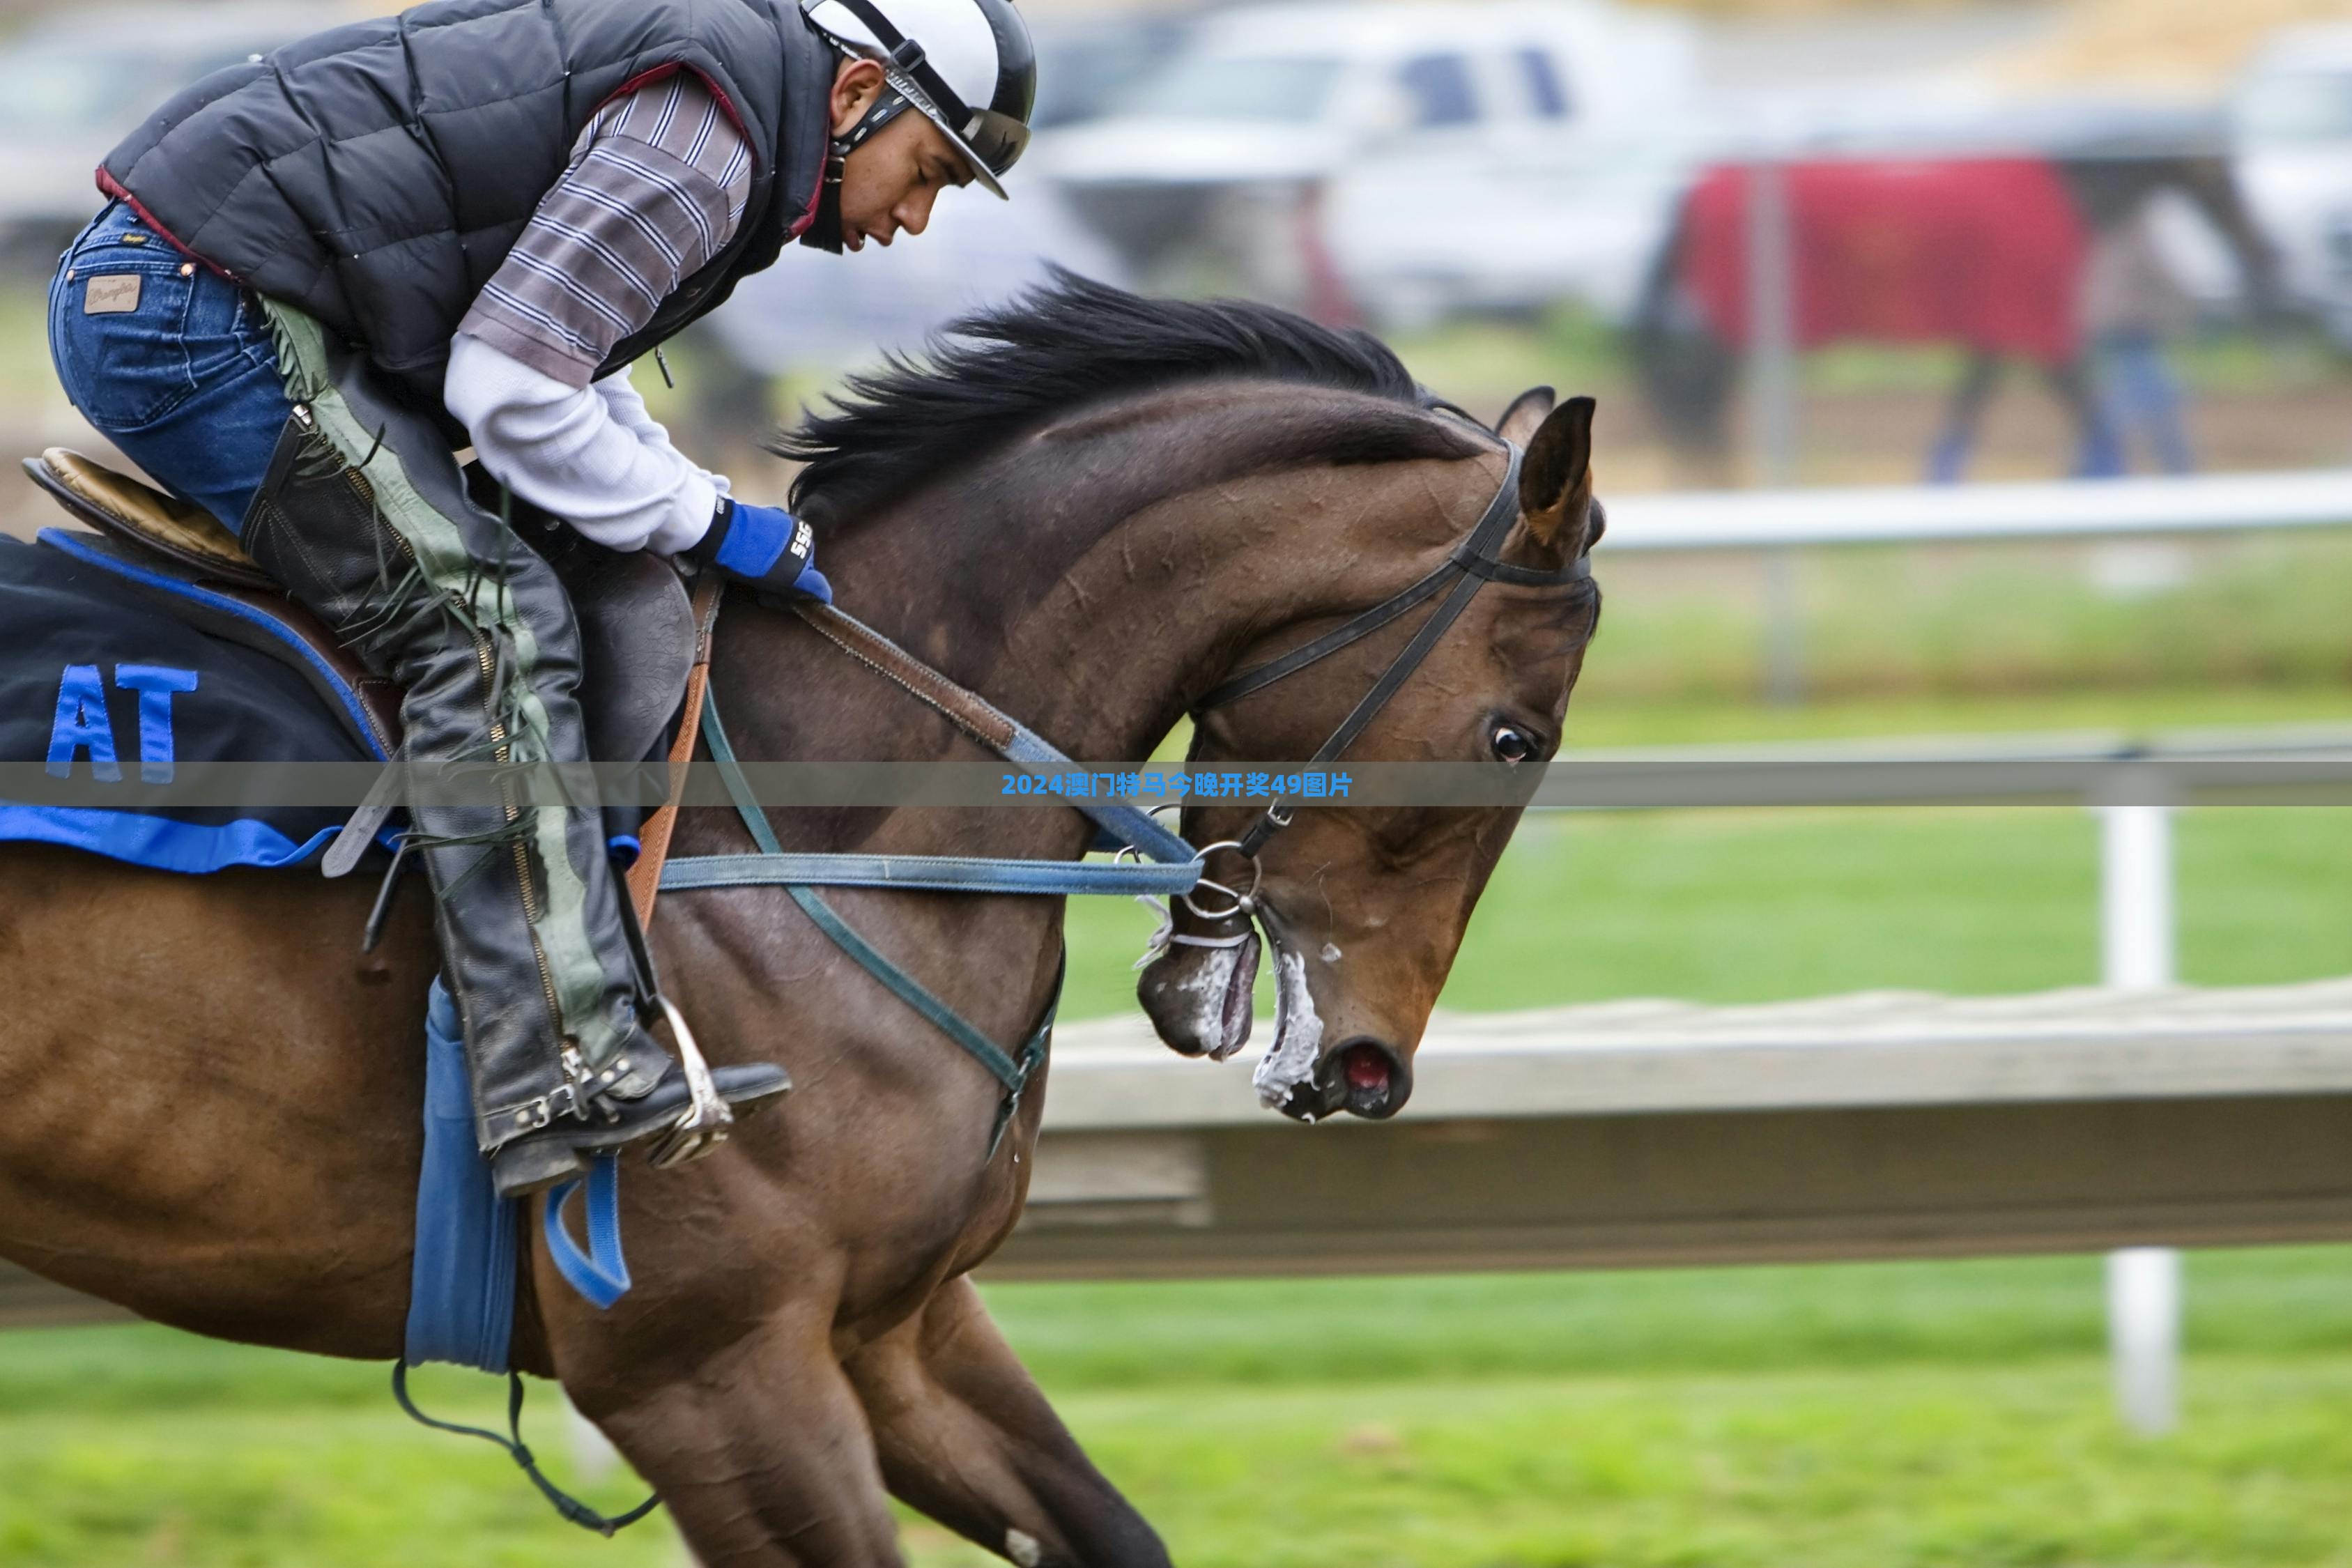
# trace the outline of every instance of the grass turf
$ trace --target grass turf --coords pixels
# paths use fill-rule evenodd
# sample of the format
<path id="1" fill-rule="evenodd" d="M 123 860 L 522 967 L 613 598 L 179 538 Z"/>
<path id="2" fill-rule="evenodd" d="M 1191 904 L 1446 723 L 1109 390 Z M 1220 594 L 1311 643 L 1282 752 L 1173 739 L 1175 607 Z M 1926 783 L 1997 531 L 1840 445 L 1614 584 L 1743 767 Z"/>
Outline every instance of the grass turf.
<path id="1" fill-rule="evenodd" d="M 1568 1276 L 992 1288 L 992 1306 L 1084 1442 L 1193 1568 L 1567 1568 L 1570 1564 L 2326 1564 L 2350 1562 L 2340 1528 L 2352 1449 L 2352 1248 L 2196 1254 L 2189 1259 L 2186 1426 L 2161 1443 L 2126 1440 L 2107 1410 L 2096 1259 L 2076 1258 Z M 438 1564 L 682 1563 L 661 1524 L 597 1545 L 554 1522 L 499 1455 L 407 1426 L 383 1401 L 382 1370 L 199 1342 L 152 1327 L 124 1327 L 0 1336 L 0 1562 L 34 1568 L 158 1563 L 195 1568 Z M 487 1382 L 439 1373 L 426 1393 L 442 1408 L 480 1420 L 496 1409 Z M 919 1568 L 993 1561 L 913 1521 L 908 1541 Z M 543 1402 L 532 1430 L 562 1470 L 560 1428 Z M 630 1497 L 622 1477 L 591 1489 L 607 1505 Z"/>

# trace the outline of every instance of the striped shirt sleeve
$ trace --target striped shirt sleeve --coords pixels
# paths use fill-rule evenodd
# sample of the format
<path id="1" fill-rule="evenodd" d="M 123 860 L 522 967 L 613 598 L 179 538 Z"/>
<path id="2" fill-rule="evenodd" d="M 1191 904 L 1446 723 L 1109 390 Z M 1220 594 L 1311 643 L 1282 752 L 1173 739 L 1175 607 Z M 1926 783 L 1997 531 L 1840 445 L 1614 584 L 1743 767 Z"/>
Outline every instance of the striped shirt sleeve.
<path id="1" fill-rule="evenodd" d="M 706 266 L 735 237 L 748 198 L 753 164 L 748 142 L 701 79 L 681 71 L 611 101 L 583 132 L 567 169 L 457 329 L 568 385 L 584 389 L 617 343 L 644 327 L 680 282 Z"/>

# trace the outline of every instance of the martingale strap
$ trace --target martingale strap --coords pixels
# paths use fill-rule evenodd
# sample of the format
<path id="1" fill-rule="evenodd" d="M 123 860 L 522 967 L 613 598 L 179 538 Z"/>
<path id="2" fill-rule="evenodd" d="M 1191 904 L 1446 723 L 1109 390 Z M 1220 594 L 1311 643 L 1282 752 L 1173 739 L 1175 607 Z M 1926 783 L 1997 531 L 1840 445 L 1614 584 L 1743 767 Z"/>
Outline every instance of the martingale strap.
<path id="1" fill-rule="evenodd" d="M 508 1434 L 441 1420 L 426 1415 L 414 1402 L 406 1387 L 407 1362 L 400 1361 L 393 1366 L 393 1391 L 401 1409 L 419 1424 L 443 1432 L 482 1438 L 498 1446 L 509 1455 L 565 1521 L 608 1538 L 649 1515 L 661 1500 L 656 1494 L 623 1514 L 608 1517 L 565 1493 L 544 1475 L 521 1435 L 520 1420 L 525 1400 L 525 1388 L 520 1373 L 509 1371 Z"/>
<path id="2" fill-rule="evenodd" d="M 747 781 L 719 712 L 714 691 L 704 686 L 700 729 L 717 772 L 741 822 L 761 851 L 758 855 L 686 858 L 671 861 L 662 874 L 662 887 L 668 889 L 781 885 L 812 922 L 874 979 L 978 1061 L 1003 1089 L 986 1153 L 992 1161 L 1034 1070 L 1045 1060 L 1066 974 L 1066 952 L 1063 956 L 1042 1018 L 1016 1050 L 1008 1052 L 866 941 L 815 889 L 818 885 L 947 887 L 961 890 L 1046 893 L 1068 891 L 1070 871 L 1107 872 L 1121 868 L 1085 867 L 1065 862 L 971 859 L 962 858 L 785 854 Z M 1185 865 L 1147 868 L 1181 877 L 1187 889 L 1200 879 L 1202 862 L 1191 857 Z M 1024 876 L 1034 879 L 1035 886 L 1018 883 Z"/>

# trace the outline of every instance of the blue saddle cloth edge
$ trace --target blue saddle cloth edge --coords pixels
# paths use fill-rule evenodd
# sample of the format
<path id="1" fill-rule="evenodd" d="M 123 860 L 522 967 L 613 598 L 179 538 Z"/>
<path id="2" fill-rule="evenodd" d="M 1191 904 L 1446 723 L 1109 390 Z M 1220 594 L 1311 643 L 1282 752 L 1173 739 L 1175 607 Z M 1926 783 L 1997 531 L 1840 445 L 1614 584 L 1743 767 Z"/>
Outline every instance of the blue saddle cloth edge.
<path id="1" fill-rule="evenodd" d="M 417 1190 L 415 1252 L 404 1354 L 410 1365 L 441 1361 L 502 1374 L 508 1368 L 515 1301 L 518 1230 L 515 1203 L 499 1199 L 475 1135 L 469 1081 L 455 1003 L 439 979 L 431 985 L 427 1014 L 424 1154 Z"/>
<path id="2" fill-rule="evenodd" d="M 247 818 L 218 825 L 202 825 L 107 809 L 27 805 L 0 801 L 0 841 L 48 843 L 154 869 L 200 876 L 236 867 L 278 868 L 300 863 L 323 851 L 338 830 L 325 829 L 299 843 L 266 822 Z"/>

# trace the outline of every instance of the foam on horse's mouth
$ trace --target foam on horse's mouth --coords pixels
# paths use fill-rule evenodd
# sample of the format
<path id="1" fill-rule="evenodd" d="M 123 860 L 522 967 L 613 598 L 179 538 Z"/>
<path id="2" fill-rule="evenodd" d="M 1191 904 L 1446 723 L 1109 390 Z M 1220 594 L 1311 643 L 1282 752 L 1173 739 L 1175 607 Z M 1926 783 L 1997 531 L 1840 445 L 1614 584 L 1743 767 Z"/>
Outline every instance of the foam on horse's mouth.
<path id="1" fill-rule="evenodd" d="M 1212 1060 L 1225 1061 L 1246 1042 L 1251 1029 L 1251 993 L 1256 971 L 1257 945 L 1254 938 L 1234 947 L 1210 949 L 1196 973 L 1178 982 L 1176 989 L 1186 996 L 1195 1011 L 1191 1025 L 1197 1038 L 1209 1043 L 1206 1052 Z"/>
<path id="2" fill-rule="evenodd" d="M 1270 920 L 1265 926 L 1274 950 L 1277 1000 L 1276 1031 L 1274 1042 L 1255 1068 L 1253 1082 L 1261 1105 L 1267 1109 L 1280 1109 L 1301 1086 L 1314 1083 L 1324 1029 L 1306 982 L 1303 956 L 1294 951 Z"/>

